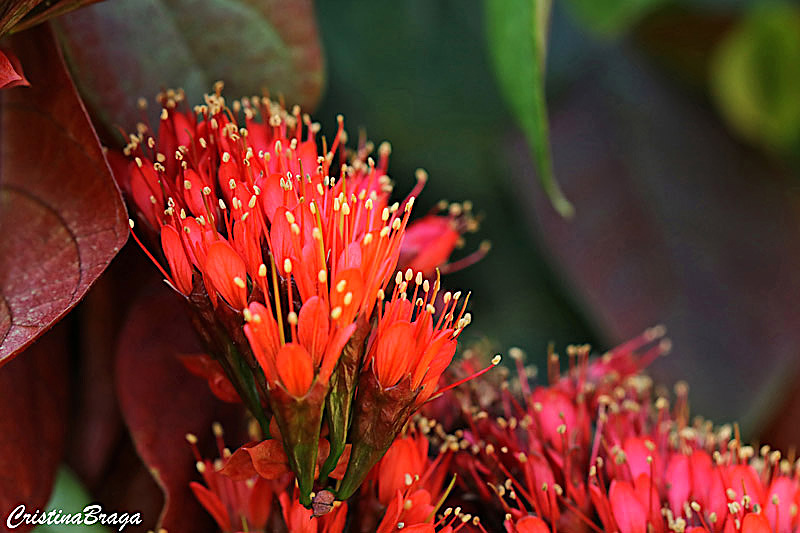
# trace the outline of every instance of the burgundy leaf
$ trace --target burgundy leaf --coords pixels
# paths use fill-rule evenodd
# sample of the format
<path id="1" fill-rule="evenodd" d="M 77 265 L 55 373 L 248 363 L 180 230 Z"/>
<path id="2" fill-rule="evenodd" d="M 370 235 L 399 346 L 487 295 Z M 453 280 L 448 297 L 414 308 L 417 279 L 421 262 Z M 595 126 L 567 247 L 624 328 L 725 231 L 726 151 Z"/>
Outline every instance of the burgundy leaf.
<path id="1" fill-rule="evenodd" d="M 26 67 L 26 74 L 33 87 L 18 87 L 0 92 L 0 364 L 7 361 L 50 327 L 77 303 L 125 242 L 128 231 L 125 209 L 94 131 L 66 70 L 49 28 L 40 27 L 15 35 L 11 40 L 12 48 Z"/>
<path id="2" fill-rule="evenodd" d="M 209 531 L 210 518 L 199 506 L 189 487 L 189 482 L 197 478 L 195 460 L 184 435 L 191 432 L 199 437 L 201 442 L 210 440 L 212 421 L 239 420 L 241 407 L 223 404 L 212 395 L 205 381 L 190 374 L 176 357 L 180 353 L 193 353 L 201 350 L 180 304 L 180 297 L 164 289 L 159 293 L 148 295 L 134 307 L 120 337 L 117 358 L 117 388 L 121 410 L 139 454 L 164 492 L 165 504 L 158 525 L 172 533 Z M 237 425 L 226 423 L 225 428 Z"/>
<path id="3" fill-rule="evenodd" d="M 23 503 L 28 512 L 44 508 L 49 498 L 56 471 L 61 460 L 67 428 L 68 400 L 67 329 L 60 325 L 30 347 L 25 355 L 0 369 L 0 463 L 0 507 L 3 513 L 3 525 L 9 513 Z M 21 526 L 13 531 L 25 532 L 33 526 Z"/>
<path id="4" fill-rule="evenodd" d="M 160 275 L 135 243 L 131 241 L 121 251 L 74 311 L 80 318 L 77 349 L 79 357 L 72 375 L 76 374 L 81 386 L 73 395 L 73 413 L 80 413 L 71 423 L 66 460 L 93 496 L 120 509 L 125 502 L 122 493 L 133 492 L 130 465 L 140 468 L 156 496 L 146 499 L 155 501 L 155 511 L 148 516 L 156 516 L 161 507 L 162 494 L 136 455 L 131 442 L 125 442 L 125 451 L 120 451 L 120 442 L 123 437 L 124 426 L 116 397 L 114 370 L 117 341 L 131 304 L 138 299 L 144 285 L 160 283 Z M 131 502 L 142 507 L 144 498 L 140 492 Z M 122 459 L 120 453 L 128 454 L 132 459 Z"/>
<path id="5" fill-rule="evenodd" d="M 120 293 L 126 289 L 126 283 L 112 275 L 122 267 L 130 269 L 131 265 L 118 260 L 102 275 L 76 310 L 80 318 L 80 363 L 78 376 L 81 386 L 74 394 L 74 412 L 79 413 L 71 425 L 71 432 L 67 455 L 70 466 L 90 491 L 96 488 L 106 471 L 121 437 L 123 426 L 117 403 L 113 377 L 114 349 L 124 313 Z"/>
<path id="6" fill-rule="evenodd" d="M 311 108 L 319 101 L 324 77 L 322 56 L 315 20 L 312 0 L 285 2 L 278 0 L 158 0 L 147 2 L 139 0 L 115 0 L 97 4 L 62 17 L 57 22 L 58 35 L 73 73 L 93 113 L 113 132 L 119 125 L 129 131 L 145 116 L 137 107 L 137 98 L 143 97 L 152 102 L 155 92 L 165 87 L 184 87 L 191 103 L 199 102 L 215 81 L 224 80 L 227 94 L 233 97 L 259 95 L 266 89 L 274 96 L 284 95 L 289 103 Z"/>

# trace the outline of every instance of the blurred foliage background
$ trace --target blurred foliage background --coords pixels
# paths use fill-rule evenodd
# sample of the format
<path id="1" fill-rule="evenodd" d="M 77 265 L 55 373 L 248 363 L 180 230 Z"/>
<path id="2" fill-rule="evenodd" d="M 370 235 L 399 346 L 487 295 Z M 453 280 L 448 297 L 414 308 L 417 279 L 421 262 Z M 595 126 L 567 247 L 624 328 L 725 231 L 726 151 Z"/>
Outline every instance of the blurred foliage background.
<path id="1" fill-rule="evenodd" d="M 473 290 L 473 324 L 467 331 L 474 338 L 487 334 L 501 348 L 518 345 L 542 352 L 549 340 L 561 345 L 567 342 L 595 338 L 584 317 L 551 270 L 525 217 L 532 208 L 517 196 L 511 174 L 517 170 L 509 159 L 509 146 L 519 134 L 498 90 L 488 53 L 481 3 L 416 1 L 389 9 L 380 5 L 361 6 L 356 2 L 319 2 L 318 19 L 327 58 L 328 84 L 317 116 L 323 125 L 335 124 L 335 115 L 342 112 L 352 136 L 360 126 L 376 142 L 386 139 L 393 145 L 390 170 L 399 191 L 412 189 L 416 167 L 426 169 L 431 176 L 419 202 L 419 214 L 433 208 L 440 199 L 459 202 L 470 200 L 483 219 L 478 234 L 467 238 L 464 253 L 476 249 L 482 239 L 490 239 L 494 246 L 487 257 L 476 265 L 447 277 L 449 287 Z"/>
<path id="2" fill-rule="evenodd" d="M 256 92 L 267 79 L 271 93 L 311 109 L 329 137 L 341 113 L 353 142 L 364 131 L 370 140 L 392 142 L 390 169 L 399 196 L 413 187 L 416 168 L 425 168 L 431 177 L 415 208 L 420 215 L 443 199 L 453 202 L 471 201 L 482 222 L 455 257 L 473 252 L 485 238 L 494 244 L 486 259 L 445 279 L 448 288 L 470 290 L 473 321 L 462 338 L 467 343 L 487 338 L 500 353 L 518 345 L 541 368 L 550 342 L 562 353 L 567 344 L 591 342 L 600 352 L 663 322 L 673 342 L 673 353 L 652 366 L 657 383 L 690 382 L 693 411 L 720 423 L 741 420 L 744 440 L 766 442 L 791 452 L 800 442 L 800 305 L 800 180 L 800 6 L 786 1 L 702 0 L 567 0 L 552 3 L 544 0 L 411 0 L 399 2 L 244 0 L 106 0 L 58 18 L 53 27 L 73 78 L 105 144 L 112 146 L 143 117 L 135 100 L 169 86 L 184 86 L 192 103 L 217 79 L 225 78 L 228 99 Z M 158 350 L 174 351 L 174 339 L 155 335 L 138 339 L 159 367 L 122 375 L 114 371 L 130 306 L 154 271 L 138 250 L 129 245 L 66 321 L 69 343 L 51 333 L 33 347 L 47 371 L 61 375 L 52 360 L 67 365 L 72 412 L 66 462 L 75 474 L 62 470 L 53 502 L 70 494 L 76 503 L 96 498 L 155 517 L 161 507 L 160 492 L 138 458 L 114 388 L 151 381 L 151 374 L 181 379 Z M 549 174 L 548 121 L 553 173 L 567 200 L 560 199 Z M 45 177 L 63 185 L 60 167 L 52 167 Z M 57 464 L 63 454 L 54 446 L 48 459 Z M 74 168 L 63 172 L 79 190 Z M 51 411 L 42 411 L 41 420 L 55 423 Z M 211 418 L 194 421 L 205 433 Z M 31 466 L 43 462 L 27 449 Z M 182 411 L 166 402 L 183 422 Z"/>
<path id="3" fill-rule="evenodd" d="M 520 345 L 541 367 L 548 341 L 562 351 L 567 343 L 590 341 L 599 349 L 606 349 L 656 323 L 665 323 L 674 343 L 673 354 L 655 365 L 656 377 L 666 383 L 686 378 L 693 387 L 693 411 L 725 422 L 741 417 L 747 434 L 754 437 L 771 424 L 771 414 L 792 389 L 797 374 L 798 206 L 797 157 L 800 126 L 800 11 L 796 5 L 781 2 L 628 0 L 574 0 L 553 3 L 547 64 L 547 87 L 556 175 L 577 211 L 571 221 L 559 217 L 543 197 L 522 133 L 498 89 L 488 48 L 484 4 L 478 1 L 373 3 L 339 0 L 318 2 L 317 11 L 327 68 L 327 87 L 317 118 L 325 125 L 335 124 L 334 115 L 344 113 L 351 136 L 364 127 L 371 139 L 392 141 L 391 173 L 401 191 L 411 189 L 415 168 L 422 166 L 432 175 L 420 202 L 424 210 L 442 197 L 451 201 L 471 200 L 484 217 L 479 235 L 467 240 L 466 251 L 476 248 L 481 238 L 490 238 L 494 246 L 486 260 L 447 279 L 451 286 L 473 290 L 471 338 L 487 335 L 501 350 Z"/>

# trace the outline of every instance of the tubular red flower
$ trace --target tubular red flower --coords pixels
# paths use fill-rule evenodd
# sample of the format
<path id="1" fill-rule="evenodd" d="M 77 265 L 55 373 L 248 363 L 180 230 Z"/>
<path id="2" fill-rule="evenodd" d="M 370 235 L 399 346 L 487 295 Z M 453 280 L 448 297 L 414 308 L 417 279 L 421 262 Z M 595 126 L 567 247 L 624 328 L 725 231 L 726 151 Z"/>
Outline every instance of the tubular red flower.
<path id="1" fill-rule="evenodd" d="M 450 507 L 440 511 L 455 482 L 454 478 L 445 486 L 449 473 L 449 466 L 453 453 L 447 448 L 430 454 L 428 438 L 412 423 L 407 426 L 407 432 L 393 443 L 382 460 L 375 465 L 369 475 L 369 482 L 363 485 L 354 501 L 359 503 L 354 510 L 350 527 L 352 531 L 376 531 L 380 533 L 389 533 L 400 530 L 434 533 L 451 533 L 462 530 L 486 533 L 478 518 Z M 382 515 L 374 513 L 376 509 L 383 510 Z"/>
<path id="2" fill-rule="evenodd" d="M 408 345 L 409 339 L 413 338 L 414 329 L 411 323 L 404 321 L 398 321 L 389 326 L 376 342 L 374 361 L 374 370 L 377 378 L 382 387 L 387 388 L 395 386 L 410 370 L 412 358 L 412 352 Z"/>
<path id="3" fill-rule="evenodd" d="M 387 451 L 379 464 L 375 466 L 378 488 L 378 499 L 384 505 L 388 505 L 398 491 L 402 492 L 407 485 L 407 481 L 424 475 L 425 471 L 429 465 L 428 452 L 428 439 L 411 436 L 397 438 Z"/>
<path id="4" fill-rule="evenodd" d="M 410 269 L 404 273 L 398 271 L 395 281 L 396 285 L 391 300 L 387 302 L 379 319 L 377 332 L 372 342 L 372 348 L 367 360 L 372 360 L 375 375 L 380 385 L 385 389 L 392 387 L 405 377 L 410 378 L 409 388 L 419 394 L 415 402 L 415 409 L 426 401 L 434 394 L 441 375 L 449 364 L 455 352 L 456 341 L 460 333 L 471 321 L 471 316 L 466 311 L 469 295 L 460 303 L 461 293 L 445 293 L 442 299 L 444 304 L 438 318 L 434 321 L 435 303 L 439 289 L 439 283 L 437 279 L 432 288 L 421 272 L 414 274 Z M 413 292 L 409 297 L 410 283 L 415 283 Z"/>
<path id="5" fill-rule="evenodd" d="M 435 394 L 440 377 L 453 357 L 456 340 L 471 319 L 466 311 L 469 295 L 461 301 L 461 293 L 445 293 L 442 299 L 443 304 L 438 318 L 434 318 L 436 300 L 440 283 L 438 278 L 432 286 L 421 274 L 409 270 L 396 274 L 392 298 L 377 305 L 378 321 L 364 367 L 360 375 L 353 422 L 354 432 L 360 437 L 353 445 L 348 471 L 338 491 L 338 496 L 346 499 L 353 493 L 372 467 L 386 451 L 411 415 Z M 415 283 L 411 292 L 410 282 Z M 381 291 L 379 299 L 384 299 Z"/>

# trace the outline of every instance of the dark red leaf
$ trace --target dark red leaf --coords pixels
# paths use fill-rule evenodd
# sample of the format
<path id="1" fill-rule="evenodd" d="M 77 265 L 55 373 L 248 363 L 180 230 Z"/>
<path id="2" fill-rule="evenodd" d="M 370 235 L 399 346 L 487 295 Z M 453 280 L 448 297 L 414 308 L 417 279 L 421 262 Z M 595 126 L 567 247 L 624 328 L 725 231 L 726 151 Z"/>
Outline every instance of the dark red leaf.
<path id="1" fill-rule="evenodd" d="M 157 516 L 161 506 L 162 494 L 136 455 L 132 443 L 126 441 L 124 451 L 119 448 L 125 430 L 117 400 L 114 382 L 114 372 L 117 341 L 131 304 L 138 299 L 143 286 L 160 284 L 161 276 L 134 242 L 129 242 L 93 286 L 72 314 L 78 316 L 79 333 L 76 346 L 79 356 L 73 363 L 73 377 L 77 377 L 82 386 L 74 392 L 72 412 L 81 414 L 71 421 L 66 461 L 92 495 L 104 503 L 107 509 L 134 508 L 125 503 L 135 503 L 143 512 L 150 511 L 147 516 Z M 135 484 L 138 473 L 132 473 L 130 466 L 141 469 L 155 496 L 145 497 Z M 155 501 L 155 512 L 145 507 L 145 502 Z M 122 497 L 129 492 L 138 495 L 130 501 Z"/>
<path id="2" fill-rule="evenodd" d="M 6 89 L 21 86 L 30 86 L 29 82 L 25 77 L 18 58 L 10 51 L 0 49 L 0 89 Z"/>
<path id="3" fill-rule="evenodd" d="M 205 381 L 190 374 L 178 360 L 177 354 L 201 351 L 177 295 L 165 290 L 144 299 L 134 307 L 120 336 L 117 360 L 117 389 L 121 410 L 139 454 L 164 492 L 165 504 L 158 525 L 173 533 L 206 531 L 211 519 L 199 506 L 189 487 L 190 481 L 198 478 L 191 449 L 185 438 L 186 433 L 195 433 L 202 443 L 211 437 L 212 421 L 238 420 L 242 407 L 225 405 L 212 395 Z M 226 428 L 236 425 L 227 423 Z"/>
<path id="4" fill-rule="evenodd" d="M 61 325 L 31 346 L 25 355 L 0 369 L 0 470 L 0 507 L 3 511 L 3 525 L 7 515 L 20 504 L 24 504 L 29 512 L 35 509 L 43 509 L 49 498 L 56 471 L 61 460 L 67 428 L 68 400 L 67 330 Z M 21 526 L 13 531 L 25 532 L 33 526 Z"/>
<path id="5" fill-rule="evenodd" d="M 107 470 L 123 431 L 123 425 L 117 404 L 113 378 L 114 350 L 125 311 L 120 296 L 128 286 L 110 274 L 125 266 L 130 280 L 130 263 L 115 262 L 100 278 L 77 308 L 75 313 L 80 317 L 79 362 L 78 378 L 81 386 L 74 394 L 74 412 L 79 413 L 72 423 L 67 455 L 69 464 L 90 492 L 96 487 Z"/>
<path id="6" fill-rule="evenodd" d="M 285 2 L 278 0 L 159 0 L 148 2 L 137 0 L 114 0 L 93 5 L 58 19 L 56 28 L 67 58 L 81 90 L 95 116 L 115 133 L 117 125 L 130 130 L 144 115 L 137 107 L 137 98 L 143 97 L 151 102 L 156 92 L 165 87 L 184 87 L 192 105 L 199 102 L 215 81 L 224 80 L 229 97 L 259 95 L 266 89 L 273 95 L 283 95 L 289 103 L 312 109 L 320 98 L 324 76 L 323 63 L 312 0 Z"/>
<path id="7" fill-rule="evenodd" d="M 125 209 L 95 134 L 67 73 L 48 27 L 40 27 L 15 35 L 11 40 L 12 48 L 26 67 L 26 74 L 32 86 L 0 91 L 0 273 L 0 364 L 6 362 L 59 319 L 77 303 L 125 242 L 128 231 Z"/>

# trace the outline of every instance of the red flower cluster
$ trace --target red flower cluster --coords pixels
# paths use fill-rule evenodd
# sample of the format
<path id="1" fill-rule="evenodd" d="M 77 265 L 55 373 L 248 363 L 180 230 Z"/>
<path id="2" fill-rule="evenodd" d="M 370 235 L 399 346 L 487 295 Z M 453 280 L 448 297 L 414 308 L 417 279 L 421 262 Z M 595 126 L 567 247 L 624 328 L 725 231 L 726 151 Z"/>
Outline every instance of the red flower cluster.
<path id="1" fill-rule="evenodd" d="M 268 461 L 277 453 L 249 452 L 258 472 L 243 473 L 241 462 L 224 447 L 219 426 L 214 425 L 220 456 L 226 459 L 213 461 L 202 459 L 196 446 L 197 439 L 192 435 L 187 436 L 197 458 L 197 467 L 203 478 L 204 484 L 193 482 L 190 487 L 198 500 L 215 520 L 223 533 L 282 531 L 290 533 L 342 533 L 348 523 L 347 531 L 369 533 L 389 533 L 399 530 L 421 533 L 454 533 L 465 528 L 486 533 L 478 518 L 450 507 L 439 512 L 454 482 L 444 487 L 452 452 L 445 451 L 432 460 L 429 455 L 429 441 L 412 424 L 406 435 L 396 439 L 380 462 L 373 468 L 354 501 L 348 508 L 348 502 L 332 502 L 332 512 L 320 518 L 300 503 L 292 474 L 278 463 Z"/>
<path id="2" fill-rule="evenodd" d="M 282 465 L 273 465 L 267 477 L 252 473 L 246 476 L 232 476 L 223 469 L 232 462 L 230 451 L 224 445 L 221 428 L 215 424 L 214 429 L 221 459 L 214 461 L 202 458 L 196 444 L 198 439 L 190 433 L 187 437 L 197 460 L 197 469 L 205 483 L 191 482 L 190 487 L 196 498 L 213 518 L 223 533 L 265 533 L 275 531 L 287 531 L 291 533 L 342 533 L 347 516 L 347 503 L 337 503 L 331 513 L 321 518 L 312 517 L 313 513 L 299 502 L 299 493 L 291 473 Z"/>
<path id="3" fill-rule="evenodd" d="M 117 173 L 152 241 L 157 239 L 166 267 L 153 258 L 169 284 L 187 300 L 194 323 L 211 355 L 188 363 L 192 371 L 207 378 L 214 392 L 226 400 L 240 398 L 260 423 L 265 436 L 269 437 L 269 416 L 274 416 L 291 470 L 296 474 L 303 505 L 311 505 L 323 417 L 327 420 L 331 452 L 320 473 L 322 481 L 334 470 L 352 433 L 350 464 L 336 495 L 344 500 L 354 492 L 414 412 L 436 393 L 439 379 L 454 355 L 458 335 L 471 319 L 466 310 L 468 297 L 441 291 L 439 278 L 425 278 L 444 263 L 464 232 L 475 230 L 475 220 L 464 206 L 451 207 L 447 216 L 430 215 L 411 227 L 409 220 L 415 197 L 428 178 L 419 172 L 417 186 L 403 202 L 390 203 L 392 184 L 386 173 L 390 148 L 386 142 L 379 147 L 377 163 L 369 156 L 373 147 L 366 142 L 349 154 L 344 147 L 347 138 L 342 118 L 330 146 L 316 138 L 319 127 L 295 107 L 291 113 L 266 98 L 243 99 L 227 107 L 220 86 L 191 112 L 183 109 L 183 93 L 170 91 L 159 96 L 162 107 L 158 136 L 143 124 L 123 151 L 128 158 Z M 484 248 L 450 267 L 468 264 L 486 252 Z M 401 254 L 414 268 L 396 272 Z M 410 248 L 404 244 L 407 232 L 413 236 Z"/>
<path id="4" fill-rule="evenodd" d="M 520 375 L 517 395 L 505 386 L 490 405 L 473 396 L 483 385 L 473 382 L 472 393 L 462 390 L 456 395 L 463 408 L 463 428 L 446 432 L 437 424 L 435 433 L 442 446 L 457 450 L 452 464 L 460 479 L 454 496 L 482 505 L 482 519 L 512 533 L 616 531 L 624 533 L 706 532 L 743 533 L 791 533 L 800 529 L 800 466 L 765 446 L 759 450 L 743 445 L 735 429 L 728 426 L 717 428 L 700 418 L 690 422 L 686 384 L 676 386 L 676 400 L 671 408 L 666 395 L 655 396 L 651 380 L 640 371 L 669 347 L 661 328 L 657 328 L 593 361 L 588 360 L 589 347 L 570 347 L 568 373 L 560 376 L 558 356 L 552 355 L 549 367 L 550 385 L 531 389 L 519 355 L 515 353 Z M 431 414 L 437 417 L 437 405 L 431 405 Z"/>

